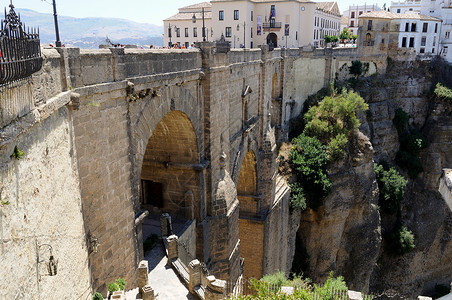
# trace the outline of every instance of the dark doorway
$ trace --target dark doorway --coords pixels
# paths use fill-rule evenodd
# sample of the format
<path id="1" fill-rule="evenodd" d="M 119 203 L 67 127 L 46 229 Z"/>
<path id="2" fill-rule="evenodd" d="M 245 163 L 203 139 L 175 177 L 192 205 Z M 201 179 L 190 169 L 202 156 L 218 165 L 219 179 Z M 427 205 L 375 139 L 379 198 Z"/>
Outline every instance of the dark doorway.
<path id="1" fill-rule="evenodd" d="M 146 205 L 152 205 L 159 208 L 163 208 L 163 187 L 162 183 L 152 181 L 148 180 L 142 180 L 142 194 L 143 204 Z"/>
<path id="2" fill-rule="evenodd" d="M 270 47 L 270 49 L 273 45 L 273 48 L 277 48 L 277 41 L 278 39 L 276 34 L 275 33 L 271 33 L 267 35 L 267 43 Z"/>

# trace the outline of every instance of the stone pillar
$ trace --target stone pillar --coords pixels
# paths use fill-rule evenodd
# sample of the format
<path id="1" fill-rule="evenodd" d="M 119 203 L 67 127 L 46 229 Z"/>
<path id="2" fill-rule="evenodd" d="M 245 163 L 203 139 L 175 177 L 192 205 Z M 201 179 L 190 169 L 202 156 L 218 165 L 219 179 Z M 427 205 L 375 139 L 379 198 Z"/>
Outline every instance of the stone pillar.
<path id="1" fill-rule="evenodd" d="M 167 238 L 168 248 L 168 260 L 171 261 L 178 258 L 178 238 L 176 235 L 172 235 Z"/>
<path id="2" fill-rule="evenodd" d="M 142 298 L 144 300 L 155 300 L 154 290 L 152 289 L 150 285 L 147 285 L 143 287 Z"/>
<path id="3" fill-rule="evenodd" d="M 216 279 L 214 275 L 213 277 L 212 275 L 207 277 L 208 284 L 207 285 L 205 291 L 205 300 L 217 300 L 224 299 L 226 295 L 225 294 L 226 281 Z"/>
<path id="4" fill-rule="evenodd" d="M 362 300 L 363 298 L 361 292 L 351 291 L 350 290 L 347 292 L 348 300 Z"/>
<path id="5" fill-rule="evenodd" d="M 161 237 L 166 237 L 172 235 L 172 231 L 171 216 L 167 213 L 163 213 L 160 218 L 161 232 Z"/>
<path id="6" fill-rule="evenodd" d="M 189 267 L 189 290 L 192 294 L 196 294 L 195 289 L 195 287 L 201 284 L 201 265 L 199 261 L 200 260 L 195 259 L 190 262 Z"/>
<path id="7" fill-rule="evenodd" d="M 143 287 L 147 285 L 148 283 L 148 261 L 144 260 L 142 260 L 139 265 L 138 270 L 138 278 L 139 282 L 138 284 L 140 293 L 143 294 Z"/>

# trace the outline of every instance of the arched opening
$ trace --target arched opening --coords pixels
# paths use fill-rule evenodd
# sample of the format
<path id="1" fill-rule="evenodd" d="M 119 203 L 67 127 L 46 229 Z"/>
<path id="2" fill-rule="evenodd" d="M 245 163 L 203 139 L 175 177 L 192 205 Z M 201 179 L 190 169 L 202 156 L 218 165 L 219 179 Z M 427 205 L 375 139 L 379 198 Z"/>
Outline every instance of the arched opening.
<path id="1" fill-rule="evenodd" d="M 239 222 L 240 254 L 245 260 L 244 274 L 246 278 L 261 278 L 263 270 L 262 268 L 263 256 L 264 222 L 258 218 L 259 210 L 259 202 L 260 198 L 258 194 L 257 177 L 257 170 L 256 157 L 253 151 L 249 151 L 245 156 L 240 171 L 237 184 L 237 196 L 239 200 L 240 217 Z"/>
<path id="2" fill-rule="evenodd" d="M 149 210 L 152 218 L 157 219 L 161 213 L 169 213 L 173 219 L 189 220 L 199 216 L 200 208 L 200 176 L 197 168 L 199 161 L 197 138 L 192 124 L 186 114 L 180 111 L 171 111 L 156 126 L 147 144 L 143 160 L 141 175 L 141 194 L 140 203 L 142 207 Z"/>
<path id="3" fill-rule="evenodd" d="M 275 47 L 273 48 L 277 48 L 278 38 L 276 34 L 274 33 L 269 33 L 267 36 L 267 44 L 271 47 L 269 48 Z"/>

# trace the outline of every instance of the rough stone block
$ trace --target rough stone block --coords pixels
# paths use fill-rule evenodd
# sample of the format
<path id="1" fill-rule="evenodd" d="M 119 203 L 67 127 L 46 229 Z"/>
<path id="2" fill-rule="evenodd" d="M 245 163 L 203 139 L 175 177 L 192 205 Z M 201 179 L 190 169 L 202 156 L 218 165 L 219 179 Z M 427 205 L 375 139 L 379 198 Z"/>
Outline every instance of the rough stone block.
<path id="1" fill-rule="evenodd" d="M 171 261 L 178 258 L 178 238 L 176 235 L 172 235 L 167 238 L 168 248 L 168 260 Z"/>
<path id="2" fill-rule="evenodd" d="M 350 291 L 350 289 L 347 293 L 348 297 L 349 300 L 362 300 L 363 298 L 361 292 L 354 291 Z"/>
<path id="3" fill-rule="evenodd" d="M 150 285 L 147 285 L 143 287 L 142 298 L 144 300 L 154 300 L 155 298 L 154 291 Z"/>
<path id="4" fill-rule="evenodd" d="M 143 287 L 147 285 L 148 283 L 148 261 L 144 260 L 142 260 L 139 265 L 138 270 L 138 275 L 139 285 L 138 283 L 140 293 L 143 293 Z"/>

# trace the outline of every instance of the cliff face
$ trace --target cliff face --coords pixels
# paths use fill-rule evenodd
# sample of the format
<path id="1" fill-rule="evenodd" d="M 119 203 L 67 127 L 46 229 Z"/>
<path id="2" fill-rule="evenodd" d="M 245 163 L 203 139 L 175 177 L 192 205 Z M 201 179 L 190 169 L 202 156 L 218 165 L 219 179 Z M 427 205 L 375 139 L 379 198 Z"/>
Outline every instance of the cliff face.
<path id="1" fill-rule="evenodd" d="M 333 182 L 332 191 L 318 211 L 306 211 L 302 213 L 298 235 L 309 256 L 309 275 L 315 280 L 324 280 L 331 269 L 338 275 L 343 275 L 349 287 L 356 290 L 375 292 L 393 289 L 406 296 L 432 295 L 436 284 L 449 284 L 452 279 L 452 213 L 438 192 L 439 180 L 443 168 L 452 168 L 452 118 L 447 104 L 434 102 L 429 94 L 433 84 L 434 71 L 429 63 L 411 62 L 407 63 L 389 63 L 386 76 L 375 77 L 362 81 L 356 89 L 369 105 L 369 113 L 360 117 L 362 124 L 353 144 L 349 147 L 348 156 L 330 168 L 330 177 Z M 409 127 L 420 129 L 428 138 L 430 146 L 421 152 L 421 163 L 424 170 L 416 180 L 408 180 L 400 218 L 379 213 L 377 205 L 379 194 L 372 163 L 385 161 L 394 166 L 395 156 L 400 147 L 398 135 L 393 123 L 396 108 L 401 108 L 410 115 Z M 387 251 L 385 237 L 399 220 L 414 234 L 416 247 L 406 254 L 398 256 Z M 407 178 L 406 173 L 400 172 Z"/>

